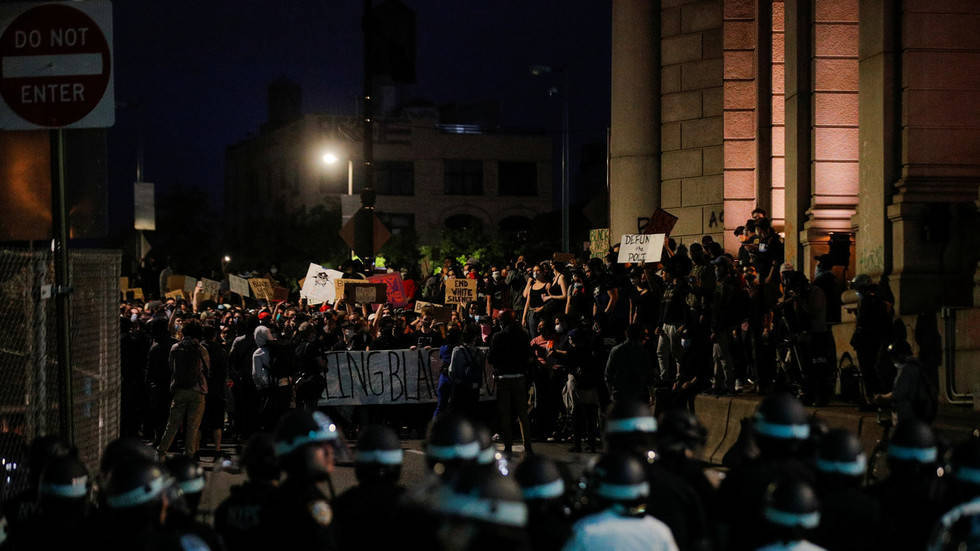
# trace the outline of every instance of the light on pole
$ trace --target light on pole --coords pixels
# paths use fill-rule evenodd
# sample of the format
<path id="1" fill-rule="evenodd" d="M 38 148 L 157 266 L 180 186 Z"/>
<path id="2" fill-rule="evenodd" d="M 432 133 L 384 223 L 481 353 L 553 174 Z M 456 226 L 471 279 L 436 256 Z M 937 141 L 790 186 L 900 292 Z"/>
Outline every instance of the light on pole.
<path id="1" fill-rule="evenodd" d="M 335 165 L 340 161 L 340 157 L 333 151 L 327 151 L 322 154 L 321 159 L 324 165 Z M 348 185 L 348 190 L 347 195 L 353 195 L 353 159 L 347 159 Z"/>
<path id="2" fill-rule="evenodd" d="M 532 65 L 529 69 L 532 76 L 542 76 L 556 72 L 562 72 L 563 86 L 561 90 L 553 86 L 549 88 L 547 92 L 549 96 L 559 95 L 562 101 L 561 179 L 561 194 L 560 198 L 561 210 L 561 246 L 563 252 L 570 252 L 570 245 L 569 212 L 570 208 L 569 187 L 569 103 L 568 99 L 569 85 L 569 78 L 567 69 L 563 67 L 555 69 L 547 65 Z"/>

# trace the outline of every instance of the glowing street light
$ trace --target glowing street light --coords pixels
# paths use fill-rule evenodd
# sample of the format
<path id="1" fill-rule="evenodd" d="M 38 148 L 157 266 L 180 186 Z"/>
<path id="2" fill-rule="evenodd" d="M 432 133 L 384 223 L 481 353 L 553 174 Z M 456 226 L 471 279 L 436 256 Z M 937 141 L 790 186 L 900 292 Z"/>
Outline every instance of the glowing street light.
<path id="1" fill-rule="evenodd" d="M 337 163 L 339 160 L 338 156 L 332 152 L 325 152 L 322 157 L 322 161 L 326 164 L 331 165 Z"/>

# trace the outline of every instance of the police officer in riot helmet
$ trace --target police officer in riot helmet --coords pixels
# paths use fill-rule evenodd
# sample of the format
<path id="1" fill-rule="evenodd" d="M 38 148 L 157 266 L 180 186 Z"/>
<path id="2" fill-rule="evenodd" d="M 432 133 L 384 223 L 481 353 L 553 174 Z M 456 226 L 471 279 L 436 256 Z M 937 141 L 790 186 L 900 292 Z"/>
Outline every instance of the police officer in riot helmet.
<path id="1" fill-rule="evenodd" d="M 9 548 L 18 549 L 66 549 L 91 536 L 90 499 L 91 484 L 86 466 L 75 455 L 68 455 L 50 460 L 41 475 L 38 488 L 38 513 L 12 536 Z"/>
<path id="2" fill-rule="evenodd" d="M 208 549 L 207 545 L 194 534 L 170 534 L 164 527 L 168 509 L 167 491 L 173 481 L 157 463 L 141 458 L 133 457 L 114 466 L 110 472 L 104 490 L 105 509 L 103 517 L 104 522 L 99 531 L 103 539 L 99 549 L 117 550 L 154 549 L 173 542 L 175 536 L 195 544 L 200 549 Z"/>
<path id="3" fill-rule="evenodd" d="M 393 527 L 396 514 L 396 506 L 405 490 L 399 483 L 403 460 L 403 452 L 399 438 L 393 429 L 380 425 L 370 425 L 361 431 L 355 456 L 355 473 L 359 484 L 341 494 L 333 503 L 336 520 L 338 546 L 342 549 L 391 549 L 397 546 L 402 535 L 391 529 L 378 529 L 379 526 Z"/>
<path id="4" fill-rule="evenodd" d="M 231 488 L 229 497 L 222 502 L 215 512 L 214 527 L 223 539 L 226 548 L 232 551 L 262 550 L 262 541 L 259 536 L 260 524 L 260 514 L 262 507 L 271 497 L 279 483 L 280 469 L 275 455 L 273 435 L 266 433 L 256 433 L 248 441 L 244 449 L 241 461 L 247 475 L 247 481 Z"/>
<path id="5" fill-rule="evenodd" d="M 31 443 L 27 460 L 28 488 L 12 497 L 3 504 L 3 512 L 9 524 L 8 531 L 11 537 L 15 535 L 19 526 L 31 520 L 37 514 L 38 496 L 38 487 L 41 474 L 48 463 L 55 458 L 64 457 L 75 453 L 71 446 L 60 438 L 52 435 L 46 435 L 35 438 Z M 5 467 L 16 471 L 21 459 L 14 460 L 8 456 Z"/>
<path id="6" fill-rule="evenodd" d="M 801 450 L 810 436 L 811 427 L 807 412 L 800 401 L 788 393 L 777 393 L 767 396 L 761 403 L 750 425 L 754 438 L 759 450 L 758 456 L 733 468 L 723 482 L 719 490 L 717 536 L 720 541 L 728 541 L 732 549 L 754 549 L 760 545 L 759 532 L 753 528 L 759 526 L 765 503 L 767 490 L 773 482 L 785 478 L 813 483 L 813 473 L 801 457 Z"/>
<path id="7" fill-rule="evenodd" d="M 429 426 L 425 451 L 427 465 L 435 474 L 446 479 L 451 478 L 455 471 L 464 465 L 476 462 L 480 452 L 480 446 L 475 428 L 471 422 L 464 417 L 449 412 L 433 419 Z"/>
<path id="8" fill-rule="evenodd" d="M 950 499 L 949 503 L 953 505 L 946 513 L 942 515 L 933 530 L 927 549 L 933 551 L 968 549 L 976 549 L 980 539 L 980 439 L 972 437 L 957 446 L 953 451 L 951 465 Z"/>
<path id="9" fill-rule="evenodd" d="M 515 478 L 520 487 L 528 512 L 528 534 L 532 548 L 536 550 L 560 550 L 570 534 L 570 508 L 566 502 L 565 483 L 555 462 L 539 454 L 525 457 L 515 469 Z"/>
<path id="10" fill-rule="evenodd" d="M 716 488 L 705 475 L 703 463 L 698 459 L 706 442 L 707 430 L 694 414 L 686 409 L 675 408 L 665 412 L 659 419 L 657 437 L 657 461 L 660 466 L 683 480 L 698 494 L 705 509 L 705 514 L 708 526 L 712 525 L 714 516 L 712 508 L 717 496 Z"/>
<path id="11" fill-rule="evenodd" d="M 877 501 L 862 490 L 862 483 L 867 467 L 867 460 L 858 437 L 846 429 L 833 429 L 819 439 L 814 466 L 817 481 L 814 486 L 822 505 L 821 521 L 812 538 L 814 542 L 829 549 L 861 551 L 875 548 L 880 534 L 882 519 L 881 510 Z"/>
<path id="12" fill-rule="evenodd" d="M 220 538 L 212 527 L 197 520 L 198 509 L 206 482 L 204 471 L 198 462 L 192 458 L 185 455 L 179 455 L 168 459 L 165 463 L 165 467 L 173 481 L 171 488 L 173 492 L 168 494 L 170 501 L 166 523 L 167 528 L 177 533 L 192 533 L 203 539 L 213 551 L 224 548 Z"/>
<path id="13" fill-rule="evenodd" d="M 668 525 L 647 514 L 646 506 L 651 490 L 643 464 L 635 455 L 621 451 L 611 451 L 602 456 L 593 467 L 593 484 L 590 491 L 598 511 L 582 518 L 573 525 L 571 537 L 563 549 L 567 551 L 583 551 L 596 549 L 639 550 L 674 550 L 678 549 Z"/>
<path id="14" fill-rule="evenodd" d="M 607 451 L 626 452 L 641 460 L 650 490 L 645 511 L 670 527 L 678 547 L 683 550 L 702 548 L 709 539 L 704 506 L 699 495 L 688 483 L 662 466 L 659 461 L 656 446 L 658 423 L 645 402 L 626 400 L 613 403 L 607 416 L 605 435 Z"/>
<path id="15" fill-rule="evenodd" d="M 476 459 L 476 463 L 487 468 L 492 468 L 497 469 L 501 468 L 501 461 L 506 469 L 506 460 L 502 455 L 498 453 L 492 441 L 492 436 L 488 427 L 484 423 L 474 421 L 473 424 L 479 446 L 479 451 Z"/>
<path id="16" fill-rule="evenodd" d="M 766 500 L 760 532 L 763 546 L 758 547 L 759 551 L 823 551 L 823 548 L 809 542 L 807 538 L 819 524 L 821 517 L 819 501 L 812 487 L 802 480 L 787 478 L 771 484 L 767 489 Z"/>
<path id="17" fill-rule="evenodd" d="M 888 477 L 870 489 L 871 494 L 878 500 L 887 523 L 883 532 L 882 547 L 894 549 L 903 548 L 920 549 L 925 546 L 932 528 L 944 511 L 943 505 L 946 499 L 946 490 L 943 478 L 939 474 L 940 456 L 935 435 L 928 425 L 914 419 L 897 424 L 887 450 Z"/>
<path id="18" fill-rule="evenodd" d="M 461 465 L 454 473 L 452 480 L 440 487 L 435 500 L 435 511 L 443 517 L 436 532 L 437 548 L 443 551 L 527 551 L 531 549 L 527 536 L 527 508 L 522 498 L 521 490 L 513 479 L 505 476 L 495 469 L 487 469 L 475 463 Z"/>
<path id="19" fill-rule="evenodd" d="M 332 549 L 336 548 L 333 525 L 333 512 L 326 494 L 319 486 L 324 482 L 333 494 L 331 477 L 336 456 L 346 451 L 338 428 L 324 413 L 317 411 L 291 410 L 281 418 L 275 431 L 275 452 L 286 477 L 262 513 L 262 529 L 270 544 L 286 541 L 293 542 L 301 548 Z"/>

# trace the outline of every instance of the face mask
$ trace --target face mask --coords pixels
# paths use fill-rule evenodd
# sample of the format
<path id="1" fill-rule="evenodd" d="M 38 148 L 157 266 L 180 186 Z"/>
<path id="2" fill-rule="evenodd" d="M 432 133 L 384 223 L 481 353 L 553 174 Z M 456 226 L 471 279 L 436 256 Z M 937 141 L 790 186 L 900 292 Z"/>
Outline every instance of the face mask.
<path id="1" fill-rule="evenodd" d="M 560 324 L 556 324 L 554 329 L 556 330 L 554 331 L 560 333 L 564 331 L 564 326 Z"/>
<path id="2" fill-rule="evenodd" d="M 767 247 L 765 243 L 763 243 L 759 245 L 759 252 L 764 253 L 767 251 Z"/>
<path id="3" fill-rule="evenodd" d="M 274 275 L 277 274 L 278 270 L 278 269 L 274 267 L 270 269 L 270 273 Z"/>
<path id="4" fill-rule="evenodd" d="M 474 321 L 478 323 L 480 322 L 481 318 L 481 316 L 477 314 L 473 316 Z"/>

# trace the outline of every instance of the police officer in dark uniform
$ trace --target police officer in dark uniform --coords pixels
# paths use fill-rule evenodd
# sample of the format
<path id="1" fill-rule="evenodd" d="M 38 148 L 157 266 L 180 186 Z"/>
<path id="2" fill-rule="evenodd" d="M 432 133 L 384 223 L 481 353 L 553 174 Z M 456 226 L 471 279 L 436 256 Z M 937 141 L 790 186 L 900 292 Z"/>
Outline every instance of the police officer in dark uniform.
<path id="1" fill-rule="evenodd" d="M 819 439 L 815 462 L 816 488 L 822 507 L 821 522 L 812 539 L 816 543 L 829 549 L 848 551 L 864 551 L 878 548 L 882 519 L 879 503 L 861 489 L 861 483 L 867 468 L 867 461 L 859 439 L 852 433 L 844 429 L 834 429 Z"/>
<path id="2" fill-rule="evenodd" d="M 527 528 L 531 546 L 534 550 L 555 551 L 560 550 L 569 536 L 571 527 L 570 516 L 571 511 L 565 499 L 565 483 L 555 462 L 540 455 L 534 455 L 525 458 L 515 469 L 515 478 L 519 485 L 528 511 L 528 521 Z"/>
<path id="3" fill-rule="evenodd" d="M 286 478 L 262 512 L 262 529 L 269 545 L 287 542 L 301 549 L 336 549 L 333 521 L 333 512 L 327 496 L 318 485 L 325 483 L 332 488 L 330 476 L 334 469 L 335 457 L 342 448 L 342 439 L 336 426 L 324 413 L 317 411 L 293 410 L 286 413 L 280 420 L 275 432 L 275 451 Z"/>
<path id="4" fill-rule="evenodd" d="M 723 482 L 719 490 L 718 511 L 718 542 L 728 542 L 729 549 L 742 550 L 755 549 L 761 545 L 757 529 L 765 506 L 767 490 L 772 483 L 783 478 L 788 478 L 812 484 L 814 474 L 801 458 L 801 448 L 810 435 L 810 425 L 806 410 L 798 399 L 787 393 L 777 393 L 768 396 L 762 401 L 751 425 L 759 451 L 759 455 L 733 468 Z"/>
<path id="5" fill-rule="evenodd" d="M 934 529 L 927 550 L 935 551 L 967 549 L 974 550 L 980 541 L 980 439 L 972 437 L 954 448 L 951 465 L 950 503 L 956 504 L 942 516 Z"/>
<path id="6" fill-rule="evenodd" d="M 694 414 L 685 409 L 673 409 L 665 412 L 661 417 L 658 424 L 657 441 L 658 464 L 687 483 L 700 497 L 704 510 L 707 525 L 712 527 L 715 516 L 713 509 L 717 496 L 717 489 L 705 475 L 703 463 L 697 459 L 706 443 L 707 430 Z"/>
<path id="7" fill-rule="evenodd" d="M 341 494 L 334 502 L 338 546 L 342 549 L 395 549 L 403 535 L 393 530 L 378 528 L 394 526 L 397 502 L 405 491 L 399 483 L 403 460 L 403 451 L 397 434 L 391 428 L 380 425 L 370 425 L 363 430 L 358 441 L 355 459 L 355 474 L 359 484 Z"/>
<path id="8" fill-rule="evenodd" d="M 757 551 L 824 551 L 823 548 L 806 541 L 808 536 L 821 522 L 820 504 L 812 487 L 804 481 L 788 477 L 771 485 L 767 490 L 762 523 L 758 531 L 761 535 L 760 540 L 763 544 Z"/>
<path id="9" fill-rule="evenodd" d="M 443 519 L 439 524 L 436 535 L 438 549 L 468 551 L 531 551 L 526 531 L 527 519 L 527 508 L 522 498 L 521 490 L 513 479 L 505 476 L 495 469 L 487 469 L 473 463 L 461 466 L 454 475 L 452 481 L 442 486 L 436 496 L 435 510 Z"/>
<path id="10" fill-rule="evenodd" d="M 50 460 L 41 475 L 38 488 L 38 507 L 36 515 L 25 524 L 12 536 L 9 548 L 16 549 L 67 549 L 90 537 L 90 492 L 91 486 L 86 467 L 76 456 L 70 455 Z"/>
<path id="11" fill-rule="evenodd" d="M 273 435 L 267 433 L 256 433 L 248 441 L 243 451 L 242 460 L 248 479 L 245 483 L 230 488 L 230 496 L 221 503 L 215 512 L 214 525 L 229 551 L 245 551 L 262 549 L 262 540 L 260 536 L 260 515 L 263 505 L 269 501 L 278 484 L 280 473 L 280 469 L 275 455 Z"/>
<path id="12" fill-rule="evenodd" d="M 198 462 L 192 458 L 183 455 L 172 457 L 165 462 L 165 468 L 173 479 L 173 499 L 169 505 L 166 525 L 169 530 L 180 533 L 192 533 L 201 538 L 209 547 L 213 551 L 224 550 L 224 545 L 221 539 L 212 527 L 197 520 L 199 505 L 202 497 L 206 482 L 204 471 Z"/>
<path id="13" fill-rule="evenodd" d="M 888 477 L 869 491 L 878 499 L 886 522 L 881 543 L 883 549 L 922 549 L 926 545 L 930 532 L 942 513 L 946 497 L 944 481 L 937 472 L 940 460 L 935 436 L 929 426 L 915 419 L 898 423 L 888 447 Z"/>
<path id="14" fill-rule="evenodd" d="M 703 548 L 710 539 L 703 505 L 699 495 L 682 479 L 665 469 L 659 462 L 655 442 L 658 425 L 648 406 L 640 401 L 618 401 L 610 407 L 605 429 L 607 451 L 620 451 L 634 455 L 643 463 L 650 489 L 646 512 L 666 524 L 670 528 L 677 546 L 682 550 Z"/>
<path id="15" fill-rule="evenodd" d="M 50 435 L 36 437 L 31 443 L 27 462 L 28 482 L 28 488 L 16 495 L 3 504 L 3 513 L 8 523 L 8 531 L 11 536 L 15 535 L 19 527 L 29 522 L 36 516 L 38 508 L 38 490 L 40 478 L 44 469 L 51 460 L 61 457 L 65 457 L 74 453 L 70 445 L 58 437 Z"/>

